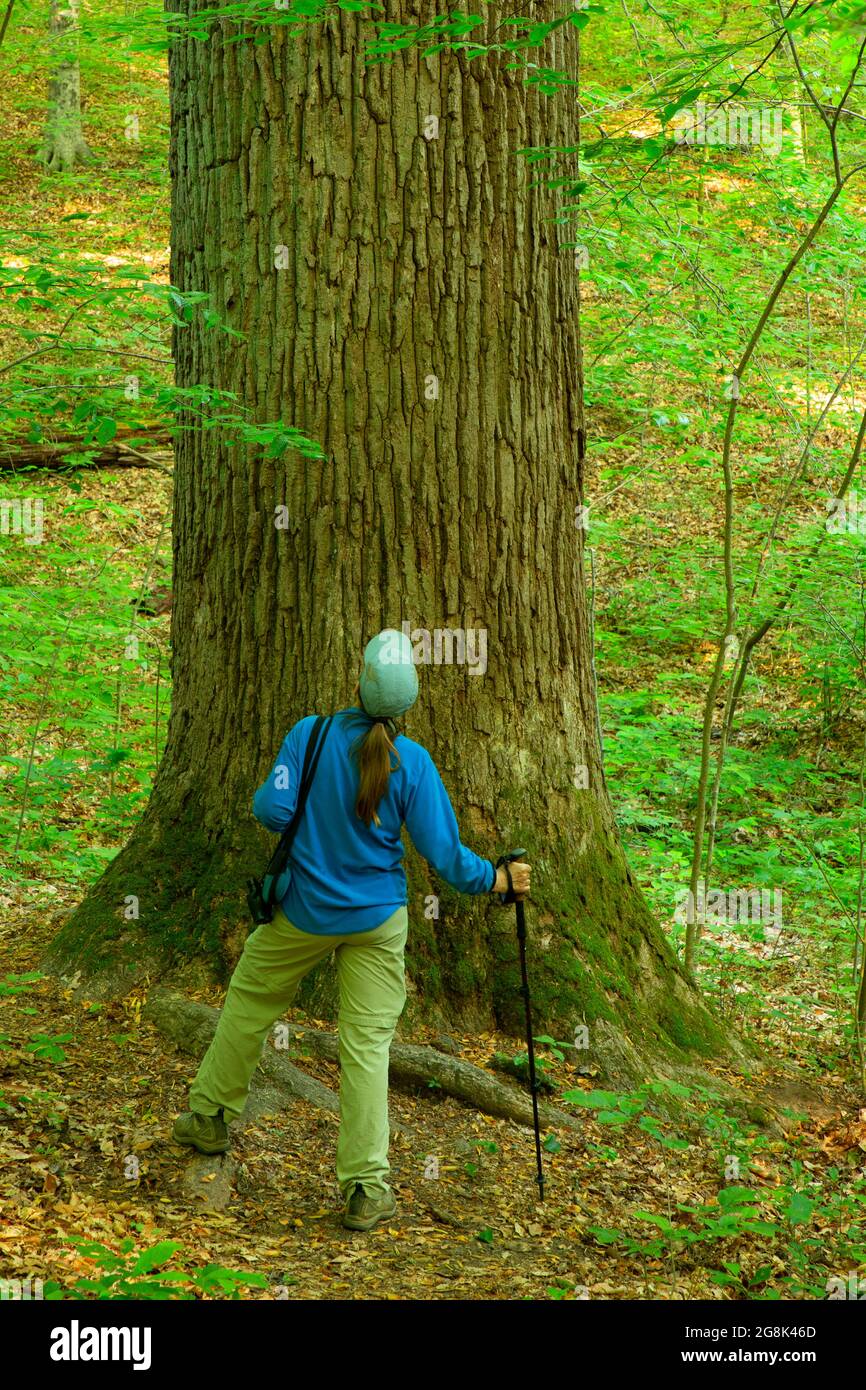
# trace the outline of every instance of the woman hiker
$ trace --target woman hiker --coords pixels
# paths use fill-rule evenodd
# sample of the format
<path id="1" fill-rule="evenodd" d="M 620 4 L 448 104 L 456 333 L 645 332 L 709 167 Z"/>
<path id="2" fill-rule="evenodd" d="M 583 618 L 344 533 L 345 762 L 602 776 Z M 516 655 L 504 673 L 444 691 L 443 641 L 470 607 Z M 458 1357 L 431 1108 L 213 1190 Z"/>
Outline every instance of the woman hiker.
<path id="1" fill-rule="evenodd" d="M 400 831 L 404 823 L 416 848 L 454 889 L 473 895 L 508 890 L 507 872 L 464 847 L 445 787 L 427 750 L 395 729 L 394 720 L 408 712 L 418 696 L 418 678 L 407 634 L 387 628 L 367 644 L 358 690 L 360 706 L 337 712 L 329 726 L 291 851 L 291 883 L 271 922 L 259 926 L 249 937 L 232 978 L 216 1032 L 190 1090 L 190 1109 L 174 1123 L 173 1139 L 208 1154 L 225 1152 L 229 1143 L 227 1124 L 241 1115 L 263 1043 L 276 1020 L 290 1007 L 303 976 L 334 951 L 339 991 L 340 1121 L 335 1174 L 344 1200 L 343 1225 L 364 1232 L 395 1213 L 397 1203 L 389 1184 L 388 1066 L 390 1044 L 405 1003 L 404 950 L 408 926 L 407 891 Z M 295 808 L 304 755 L 316 716 L 302 718 L 286 736 L 271 774 L 254 798 L 253 813 L 270 831 L 283 832 Z M 520 862 L 510 864 L 514 892 L 524 897 L 530 889 L 530 866 Z"/>

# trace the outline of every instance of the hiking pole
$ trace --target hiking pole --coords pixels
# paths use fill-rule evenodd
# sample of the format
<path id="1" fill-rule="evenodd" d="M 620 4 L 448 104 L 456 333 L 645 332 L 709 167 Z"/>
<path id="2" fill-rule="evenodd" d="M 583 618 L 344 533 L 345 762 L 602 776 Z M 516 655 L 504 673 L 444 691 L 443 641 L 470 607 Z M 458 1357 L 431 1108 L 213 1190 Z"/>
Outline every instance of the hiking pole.
<path id="1" fill-rule="evenodd" d="M 532 1100 L 538 1185 L 540 1200 L 544 1201 L 544 1184 L 538 1106 L 538 1084 L 536 1076 L 526 953 L 526 930 L 524 901 L 515 896 L 510 869 L 510 863 L 524 859 L 526 853 L 525 849 L 517 849 L 506 855 L 501 856 L 497 862 L 497 869 L 501 866 L 505 868 L 508 884 L 508 892 L 497 894 L 502 905 L 516 902 L 517 936 L 519 946 L 522 982 L 521 991 L 524 999 L 529 1075 Z"/>

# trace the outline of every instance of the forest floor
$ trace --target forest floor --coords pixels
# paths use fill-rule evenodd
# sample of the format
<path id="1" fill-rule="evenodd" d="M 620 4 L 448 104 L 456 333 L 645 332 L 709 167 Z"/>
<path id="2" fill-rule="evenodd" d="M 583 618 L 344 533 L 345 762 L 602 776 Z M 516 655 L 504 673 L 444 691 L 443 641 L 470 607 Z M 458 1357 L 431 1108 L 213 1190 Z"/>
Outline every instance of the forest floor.
<path id="1" fill-rule="evenodd" d="M 3 960 L 21 991 L 3 998 L 0 1016 L 6 1045 L 0 1055 L 4 1103 L 0 1140 L 0 1264 L 4 1277 L 52 1279 L 67 1289 L 105 1267 L 104 1254 L 131 1240 L 130 1269 L 138 1253 L 166 1240 L 181 1243 L 170 1267 L 190 1271 L 210 1265 L 264 1276 L 268 1286 L 244 1292 L 250 1298 L 497 1299 L 531 1298 L 681 1299 L 737 1297 L 739 1291 L 713 1282 L 729 1260 L 742 1266 L 744 1282 L 765 1269 L 764 1285 L 791 1278 L 793 1226 L 766 1235 L 739 1233 L 647 1254 L 620 1244 L 648 1240 L 647 1216 L 682 1222 L 677 1205 L 710 1209 L 719 1197 L 728 1149 L 748 1155 L 742 1178 L 769 1215 L 774 1189 L 785 1182 L 792 1155 L 820 1183 L 833 1168 L 854 1182 L 866 1162 L 866 1114 L 842 1076 L 824 1076 L 821 1086 L 792 1082 L 790 1066 L 780 1049 L 775 1064 L 749 1082 L 720 1070 L 720 1078 L 786 1117 L 782 1133 L 735 1125 L 736 1133 L 706 1123 L 719 1113 L 709 1103 L 689 1105 L 672 1128 L 683 1148 L 670 1149 L 633 1125 L 614 1133 L 587 1111 L 582 1134 L 556 1131 L 556 1152 L 545 1151 L 546 1201 L 537 1201 L 532 1131 L 482 1114 L 432 1090 L 412 1095 L 392 1090 L 391 1116 L 402 1128 L 392 1142 L 393 1184 L 400 1204 L 396 1218 L 368 1234 L 349 1233 L 339 1223 L 339 1197 L 333 1172 L 337 1119 L 300 1102 L 246 1124 L 232 1145 L 240 1165 L 234 1196 L 225 1211 L 211 1211 L 183 1187 L 189 1153 L 172 1142 L 169 1130 L 197 1065 L 139 1017 L 144 991 L 111 1004 L 74 1003 L 73 990 L 50 976 L 25 984 L 51 934 L 53 919 L 73 906 L 74 896 L 56 884 L 40 914 L 24 899 L 4 901 Z M 452 1037 L 465 1059 L 484 1065 L 494 1051 L 520 1052 L 520 1040 L 491 1035 Z M 557 1089 L 592 1086 L 565 1060 L 548 1066 Z M 295 1064 L 335 1089 L 338 1085 L 336 1065 L 300 1055 Z M 832 1262 L 830 1241 L 825 1274 L 847 1277 L 847 1266 Z M 72 1241 L 97 1242 L 103 1251 L 77 1250 Z M 221 1002 L 216 988 L 206 1002 Z"/>

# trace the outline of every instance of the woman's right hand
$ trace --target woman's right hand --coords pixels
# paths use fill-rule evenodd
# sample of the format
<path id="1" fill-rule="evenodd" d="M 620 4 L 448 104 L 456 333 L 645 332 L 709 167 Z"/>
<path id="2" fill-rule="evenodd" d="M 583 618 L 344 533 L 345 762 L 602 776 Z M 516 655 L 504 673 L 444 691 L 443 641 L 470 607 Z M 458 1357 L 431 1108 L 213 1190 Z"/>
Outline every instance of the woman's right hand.
<path id="1" fill-rule="evenodd" d="M 516 899 L 523 900 L 530 894 L 531 866 L 523 861 L 514 861 L 509 864 L 513 887 Z M 497 871 L 497 875 L 493 891 L 504 893 L 508 892 L 508 879 L 505 866 L 500 866 Z"/>

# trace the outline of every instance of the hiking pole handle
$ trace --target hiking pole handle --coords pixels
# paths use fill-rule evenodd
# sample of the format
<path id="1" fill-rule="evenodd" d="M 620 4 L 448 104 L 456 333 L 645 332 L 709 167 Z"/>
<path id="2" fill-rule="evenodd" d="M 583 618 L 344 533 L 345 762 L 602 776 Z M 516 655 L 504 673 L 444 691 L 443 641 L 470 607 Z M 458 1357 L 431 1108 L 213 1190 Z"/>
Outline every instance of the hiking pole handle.
<path id="1" fill-rule="evenodd" d="M 501 905 L 507 905 L 516 901 L 518 910 L 518 935 L 520 932 L 521 924 L 524 917 L 522 901 L 518 901 L 514 892 L 509 867 L 510 863 L 523 860 L 527 852 L 524 848 L 519 848 L 501 856 L 496 863 L 496 868 L 505 867 L 509 885 L 507 891 L 496 895 Z"/>

